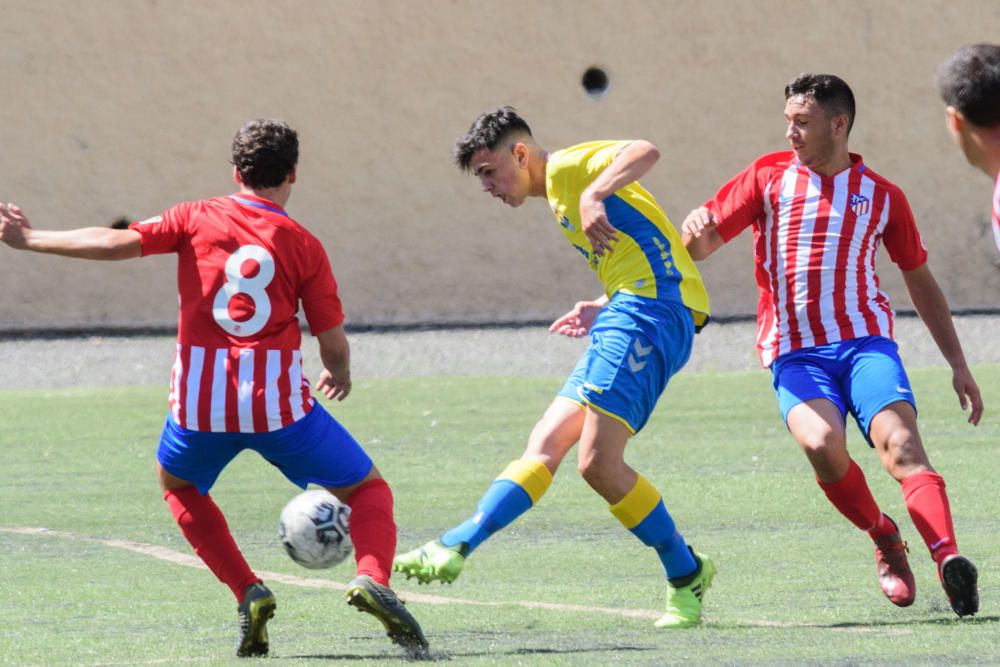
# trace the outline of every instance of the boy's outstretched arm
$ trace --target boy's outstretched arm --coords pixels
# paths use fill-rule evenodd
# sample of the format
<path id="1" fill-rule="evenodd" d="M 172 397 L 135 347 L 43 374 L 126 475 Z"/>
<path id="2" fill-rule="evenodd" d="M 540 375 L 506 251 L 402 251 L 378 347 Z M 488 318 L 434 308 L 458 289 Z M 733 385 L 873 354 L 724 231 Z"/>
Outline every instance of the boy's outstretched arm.
<path id="1" fill-rule="evenodd" d="M 15 249 L 87 259 L 102 260 L 119 260 L 141 257 L 141 238 L 139 233 L 130 229 L 115 229 L 104 227 L 92 227 L 61 231 L 37 230 L 32 228 L 29 220 L 17 205 L 0 203 L 0 241 Z"/>

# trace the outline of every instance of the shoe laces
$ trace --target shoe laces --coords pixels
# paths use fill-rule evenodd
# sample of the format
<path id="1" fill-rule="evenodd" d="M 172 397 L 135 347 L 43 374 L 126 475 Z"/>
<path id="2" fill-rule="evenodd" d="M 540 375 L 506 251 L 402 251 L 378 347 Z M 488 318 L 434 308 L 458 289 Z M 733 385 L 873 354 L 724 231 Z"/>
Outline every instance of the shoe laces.
<path id="1" fill-rule="evenodd" d="M 878 538 L 875 542 L 875 547 L 880 559 L 892 566 L 901 566 L 905 561 L 906 555 L 909 551 L 907 543 L 903 540 L 898 532 L 897 532 Z"/>

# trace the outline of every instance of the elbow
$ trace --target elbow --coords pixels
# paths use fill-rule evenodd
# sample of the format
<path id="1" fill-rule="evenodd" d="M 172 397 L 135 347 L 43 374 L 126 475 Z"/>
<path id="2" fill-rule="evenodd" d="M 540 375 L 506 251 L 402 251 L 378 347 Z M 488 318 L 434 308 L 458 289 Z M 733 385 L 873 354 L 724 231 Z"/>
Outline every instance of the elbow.
<path id="1" fill-rule="evenodd" d="M 634 142 L 637 146 L 637 150 L 641 151 L 643 159 L 648 160 L 651 165 L 660 159 L 660 149 L 654 144 L 647 140 L 638 140 Z"/>

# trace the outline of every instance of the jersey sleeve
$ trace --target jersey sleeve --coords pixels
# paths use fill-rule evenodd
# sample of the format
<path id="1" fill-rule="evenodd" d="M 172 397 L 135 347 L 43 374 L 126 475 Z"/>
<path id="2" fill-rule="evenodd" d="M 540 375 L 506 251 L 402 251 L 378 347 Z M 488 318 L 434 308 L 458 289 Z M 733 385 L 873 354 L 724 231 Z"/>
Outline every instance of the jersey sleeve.
<path id="1" fill-rule="evenodd" d="M 889 217 L 881 237 L 891 259 L 903 271 L 913 270 L 923 265 L 927 260 L 928 254 L 916 225 L 912 211 L 904 194 L 897 188 L 892 188 L 888 190 L 889 206 Z"/>
<path id="2" fill-rule="evenodd" d="M 162 214 L 145 220 L 132 223 L 129 228 L 140 233 L 141 252 L 142 256 L 176 252 L 182 240 L 187 237 L 187 224 L 190 217 L 192 203 L 188 202 L 174 206 Z"/>
<path id="3" fill-rule="evenodd" d="M 585 160 L 581 163 L 584 178 L 588 184 L 597 178 L 612 162 L 615 158 L 632 141 L 610 141 L 605 144 L 587 156 Z"/>
<path id="4" fill-rule="evenodd" d="M 761 174 L 758 162 L 754 162 L 722 186 L 714 196 L 704 204 L 714 215 L 719 224 L 716 230 L 724 240 L 728 243 L 763 214 L 763 189 L 760 182 Z"/>
<path id="5" fill-rule="evenodd" d="M 580 145 L 559 151 L 550 157 L 549 173 L 558 191 L 582 193 L 611 163 L 621 150 L 628 145 L 631 141 L 599 141 Z"/>
<path id="6" fill-rule="evenodd" d="M 318 240 L 312 240 L 308 248 L 312 270 L 302 283 L 300 296 L 304 312 L 310 331 L 314 335 L 340 325 L 345 319 L 336 281 L 327 256 Z"/>

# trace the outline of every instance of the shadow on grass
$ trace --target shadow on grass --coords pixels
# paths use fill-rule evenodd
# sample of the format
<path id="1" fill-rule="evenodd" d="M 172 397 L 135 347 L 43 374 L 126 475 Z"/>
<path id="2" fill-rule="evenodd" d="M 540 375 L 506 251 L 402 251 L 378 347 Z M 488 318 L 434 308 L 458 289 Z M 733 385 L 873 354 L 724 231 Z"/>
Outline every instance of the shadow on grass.
<path id="1" fill-rule="evenodd" d="M 708 628 L 727 629 L 763 628 L 786 629 L 834 629 L 864 631 L 874 631 L 880 628 L 928 626 L 955 626 L 965 624 L 986 624 L 1000 621 L 1000 616 L 996 615 L 985 616 L 981 615 L 969 618 L 943 617 L 876 621 L 854 622 L 847 621 L 841 622 L 822 623 L 770 621 L 761 621 L 749 623 L 727 623 L 711 624 L 704 626 Z"/>
<path id="2" fill-rule="evenodd" d="M 654 651 L 659 647 L 647 646 L 627 646 L 615 645 L 611 646 L 577 647 L 573 648 L 515 648 L 508 650 L 469 652 L 432 651 L 430 657 L 424 661 L 435 662 L 470 657 L 509 656 L 558 654 L 587 654 Z M 391 658 L 396 656 L 380 656 L 348 654 L 301 654 L 303 655 L 269 656 L 272 660 L 276 658 L 339 661 L 369 661 L 373 659 L 382 657 Z M 399 655 L 399 659 L 409 662 L 417 662 Z"/>

